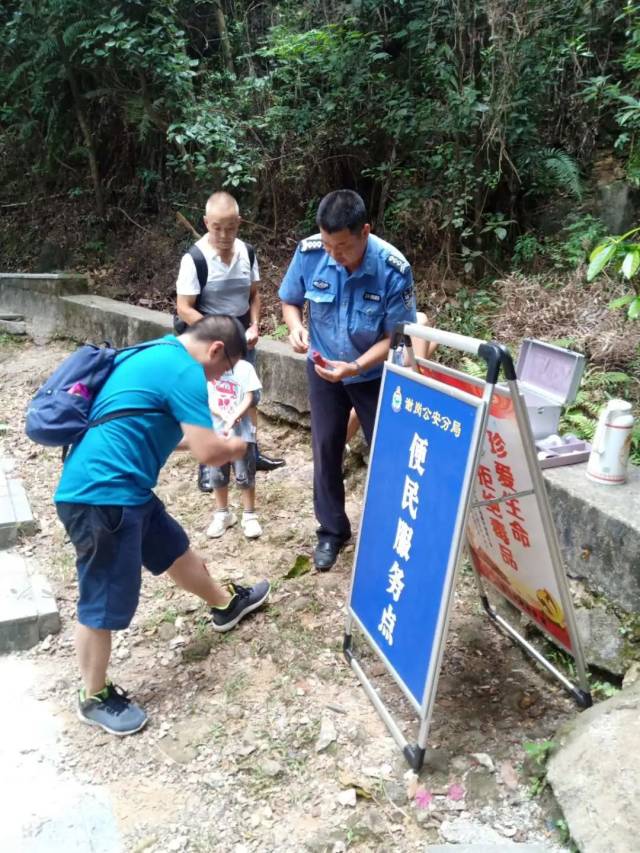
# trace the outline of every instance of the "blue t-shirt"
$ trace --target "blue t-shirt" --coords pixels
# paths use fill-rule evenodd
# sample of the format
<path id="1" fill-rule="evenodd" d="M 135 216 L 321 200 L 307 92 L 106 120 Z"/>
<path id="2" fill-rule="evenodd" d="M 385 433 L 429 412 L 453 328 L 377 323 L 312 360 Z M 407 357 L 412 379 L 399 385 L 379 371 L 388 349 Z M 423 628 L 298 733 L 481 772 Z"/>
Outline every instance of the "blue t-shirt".
<path id="1" fill-rule="evenodd" d="M 329 256 L 323 248 L 320 234 L 301 241 L 279 289 L 279 297 L 284 302 L 302 307 L 306 299 L 309 304 L 310 358 L 312 350 L 318 350 L 326 359 L 351 362 L 392 331 L 398 323 L 416 322 L 416 308 L 412 274 L 409 263 L 392 245 L 374 235 L 369 235 L 366 250 L 360 266 L 352 273 Z M 342 380 L 345 384 L 365 381 L 378 377 L 382 372 L 382 365 L 378 365 L 367 372 Z"/>
<path id="2" fill-rule="evenodd" d="M 67 457 L 54 499 L 58 502 L 86 503 L 96 505 L 139 505 L 149 500 L 160 470 L 182 437 L 181 422 L 211 429 L 212 420 L 208 404 L 207 383 L 203 368 L 172 335 L 168 335 L 158 340 L 167 342 L 131 353 L 123 353 L 116 357 L 116 366 L 98 394 L 91 411 L 91 417 L 96 419 L 114 411 L 127 408 L 158 408 L 167 413 L 143 414 L 123 417 L 89 429 Z"/>

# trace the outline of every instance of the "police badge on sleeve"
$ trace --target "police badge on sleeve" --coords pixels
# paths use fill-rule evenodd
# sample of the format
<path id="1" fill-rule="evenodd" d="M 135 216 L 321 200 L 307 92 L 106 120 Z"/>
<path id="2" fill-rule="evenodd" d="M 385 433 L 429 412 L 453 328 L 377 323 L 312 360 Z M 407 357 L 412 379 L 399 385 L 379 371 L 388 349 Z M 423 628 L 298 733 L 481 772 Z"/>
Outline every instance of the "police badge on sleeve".
<path id="1" fill-rule="evenodd" d="M 401 295 L 404 307 L 408 310 L 415 306 L 415 288 L 412 286 L 402 291 Z"/>
<path id="2" fill-rule="evenodd" d="M 386 259 L 387 264 L 388 264 L 400 273 L 400 274 L 405 275 L 409 269 L 409 263 L 401 258 L 397 256 L 393 255 L 389 255 Z"/>

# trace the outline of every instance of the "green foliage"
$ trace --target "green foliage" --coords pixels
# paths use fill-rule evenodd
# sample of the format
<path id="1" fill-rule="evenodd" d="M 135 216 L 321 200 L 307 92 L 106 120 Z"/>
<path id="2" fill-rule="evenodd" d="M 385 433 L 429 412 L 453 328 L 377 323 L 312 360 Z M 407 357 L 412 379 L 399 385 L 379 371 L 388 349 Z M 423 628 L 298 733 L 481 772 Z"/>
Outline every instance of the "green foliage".
<path id="1" fill-rule="evenodd" d="M 564 228 L 559 239 L 556 243 L 549 246 L 549 256 L 557 267 L 561 269 L 575 269 L 587 260 L 590 252 L 597 242 L 602 239 L 605 233 L 605 227 L 601 220 L 589 214 L 585 214 L 577 217 Z"/>
<path id="2" fill-rule="evenodd" d="M 545 740 L 534 742 L 525 742 L 523 745 L 524 752 L 532 761 L 535 766 L 539 768 L 544 768 L 551 754 L 556 746 L 555 742 L 551 740 Z"/>
<path id="3" fill-rule="evenodd" d="M 47 189 L 93 188 L 97 206 L 136 192 L 142 205 L 167 194 L 204 193 L 222 185 L 238 193 L 273 228 L 307 225 L 319 196 L 339 186 L 353 186 L 365 195 L 375 229 L 442 260 L 446 265 L 480 282 L 512 256 L 519 266 L 533 262 L 541 251 L 528 234 L 515 238 L 529 207 L 557 196 L 581 199 L 581 170 L 591 153 L 603 119 L 619 128 L 618 145 L 630 163 L 640 163 L 636 137 L 639 98 L 640 38 L 634 4 L 567 2 L 553 5 L 537 0 L 514 0 L 507 13 L 492 0 L 458 0 L 452 5 L 436 0 L 363 0 L 346 6 L 317 0 L 217 3 L 199 0 L 6 0 L 0 9 L 4 51 L 0 57 L 0 150 L 21 151 L 12 179 L 24 168 Z"/>
<path id="4" fill-rule="evenodd" d="M 528 772 L 530 777 L 529 790 L 532 797 L 540 796 L 547 784 L 546 779 L 546 766 L 551 754 L 556 747 L 556 743 L 551 740 L 543 740 L 523 743 L 523 749 L 527 758 Z"/>
<path id="5" fill-rule="evenodd" d="M 628 281 L 635 278 L 640 268 L 640 242 L 634 242 L 629 239 L 640 232 L 640 225 L 618 237 L 609 237 L 597 246 L 591 253 L 589 257 L 590 262 L 587 272 L 587 280 L 591 281 L 607 267 L 612 266 Z M 627 307 L 627 314 L 629 318 L 634 320 L 640 317 L 640 276 L 632 285 L 634 291 L 612 302 L 610 307 L 615 308 Z"/>
<path id="6" fill-rule="evenodd" d="M 600 411 L 609 400 L 615 397 L 628 397 L 632 395 L 634 380 L 632 376 L 622 371 L 604 371 L 592 368 L 586 371 L 575 400 L 565 408 L 560 423 L 560 432 L 565 433 L 574 433 L 584 440 L 592 440 Z M 636 465 L 640 465 L 640 425 L 637 421 L 633 427 L 631 439 L 630 461 Z"/>
<path id="7" fill-rule="evenodd" d="M 288 328 L 286 324 L 275 324 L 274 327 L 273 332 L 264 336 L 264 337 L 275 340 L 285 340 L 288 336 L 289 332 Z"/>
<path id="8" fill-rule="evenodd" d="M 605 227 L 600 219 L 590 214 L 585 214 L 571 217 L 558 236 L 541 241 L 531 232 L 521 235 L 515 242 L 512 260 L 515 267 L 521 269 L 529 268 L 537 261 L 551 262 L 558 270 L 574 270 L 586 261 L 592 248 L 606 235 Z"/>
<path id="9" fill-rule="evenodd" d="M 487 290 L 483 289 L 476 290 L 464 287 L 457 292 L 455 297 L 449 300 L 438 315 L 438 325 L 443 328 L 448 329 L 467 336 L 479 338 L 490 338 L 490 319 L 492 312 L 496 309 L 495 295 Z"/>
<path id="10" fill-rule="evenodd" d="M 582 198 L 582 185 L 579 173 L 579 167 L 575 159 L 565 151 L 550 147 L 546 147 L 528 151 L 518 164 L 521 171 L 528 173 L 530 192 L 544 195 L 556 191 L 567 194 L 579 200 Z"/>
<path id="11" fill-rule="evenodd" d="M 610 118 L 617 125 L 618 133 L 614 140 L 615 149 L 627 156 L 627 178 L 634 186 L 640 186 L 640 152 L 638 146 L 638 133 L 640 129 L 640 78 L 638 74 L 640 67 L 640 3 L 629 0 L 612 22 L 621 35 L 620 42 L 622 46 L 616 63 L 612 64 L 594 76 L 588 77 L 583 84 L 581 95 L 584 100 L 602 115 L 605 124 Z M 609 73 L 601 73 L 605 70 Z"/>
<path id="12" fill-rule="evenodd" d="M 515 242 L 512 258 L 512 262 L 515 269 L 523 269 L 531 266 L 537 259 L 542 258 L 545 253 L 545 248 L 533 233 L 526 233 L 519 236 Z"/>
<path id="13" fill-rule="evenodd" d="M 568 849 L 569 853 L 579 853 L 579 849 L 571 837 L 569 828 L 566 820 L 562 818 L 555 820 L 554 824 L 558 835 L 559 841 L 564 847 Z"/>

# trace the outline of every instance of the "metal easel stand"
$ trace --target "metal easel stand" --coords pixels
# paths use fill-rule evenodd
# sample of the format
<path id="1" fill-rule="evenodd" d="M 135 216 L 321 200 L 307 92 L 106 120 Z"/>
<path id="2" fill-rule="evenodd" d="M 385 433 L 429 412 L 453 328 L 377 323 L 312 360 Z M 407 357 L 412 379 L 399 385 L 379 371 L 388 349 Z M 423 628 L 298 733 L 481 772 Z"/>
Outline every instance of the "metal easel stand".
<path id="1" fill-rule="evenodd" d="M 426 741 L 428 733 L 428 720 L 421 720 L 421 724 L 416 745 L 411 745 L 405 737 L 395 720 L 387 709 L 378 692 L 369 680 L 366 674 L 355 657 L 352 646 L 351 617 L 348 615 L 346 632 L 343 643 L 343 650 L 345 658 L 364 689 L 369 699 L 401 750 L 410 767 L 417 772 L 422 768 L 426 752 Z"/>
<path id="2" fill-rule="evenodd" d="M 401 750 L 410 767 L 418 773 L 424 763 L 430 721 L 444 649 L 455 582 L 462 559 L 464 534 L 471 506 L 472 486 L 469 486 L 460 521 L 456 544 L 455 565 L 437 657 L 429 701 L 423 716 L 421 714 L 417 742 L 414 746 L 409 743 L 373 685 L 355 657 L 353 646 L 353 616 L 347 614 L 343 644 L 343 652 L 346 660 L 357 677 L 374 707 Z M 394 332 L 388 358 L 389 363 L 394 363 L 394 352 L 402 343 L 408 355 L 408 366 L 416 370 L 416 362 L 412 348 L 410 335 L 415 335 L 426 340 L 447 346 L 485 360 L 487 366 L 486 383 L 482 399 L 483 410 L 476 430 L 477 434 L 473 456 L 469 461 L 467 482 L 471 484 L 479 462 L 482 446 L 482 438 L 485 434 L 493 388 L 498 380 L 503 354 L 502 349 L 496 344 L 415 324 L 399 324 Z"/>
<path id="3" fill-rule="evenodd" d="M 492 607 L 480 578 L 476 573 L 482 604 L 487 614 L 494 623 L 501 628 L 546 670 L 558 680 L 581 708 L 591 707 L 593 702 L 589 687 L 586 665 L 565 574 L 556 531 L 546 494 L 546 490 L 534 448 L 534 440 L 528 415 L 522 401 L 512 358 L 506 347 L 501 346 L 503 368 L 513 403 L 519 429 L 523 439 L 523 447 L 551 557 L 568 631 L 571 638 L 579 686 L 570 681 L 564 674 L 547 659 Z"/>
<path id="4" fill-rule="evenodd" d="M 588 680 L 586 665 L 565 574 L 556 531 L 547 498 L 545 485 L 534 449 L 535 444 L 528 415 L 518 388 L 516 371 L 509 351 L 504 345 L 494 344 L 501 352 L 501 364 L 514 406 L 514 410 L 533 487 L 532 491 L 496 499 L 485 503 L 499 503 L 509 498 L 535 494 L 551 558 L 569 634 L 571 638 L 579 685 L 575 684 L 546 658 L 504 618 L 492 607 L 481 578 L 474 572 L 483 608 L 493 623 L 500 628 L 560 683 L 574 699 L 579 707 L 585 709 L 591 707 L 593 703 Z M 407 351 L 409 364 L 416 370 L 417 364 L 408 334 L 424 338 L 425 327 L 409 325 L 405 327 L 404 347 Z M 481 502 L 473 505 L 478 506 L 486 502 Z M 429 340 L 436 339 L 429 336 Z"/>
<path id="5" fill-rule="evenodd" d="M 480 588 L 480 596 L 483 607 L 491 620 L 519 645 L 537 662 L 560 682 L 575 700 L 579 707 L 585 709 L 591 707 L 593 703 L 590 692 L 579 687 L 574 684 L 533 646 L 509 623 L 494 610 L 478 578 L 478 584 Z M 578 670 L 578 663 L 576 659 L 576 667 Z"/>

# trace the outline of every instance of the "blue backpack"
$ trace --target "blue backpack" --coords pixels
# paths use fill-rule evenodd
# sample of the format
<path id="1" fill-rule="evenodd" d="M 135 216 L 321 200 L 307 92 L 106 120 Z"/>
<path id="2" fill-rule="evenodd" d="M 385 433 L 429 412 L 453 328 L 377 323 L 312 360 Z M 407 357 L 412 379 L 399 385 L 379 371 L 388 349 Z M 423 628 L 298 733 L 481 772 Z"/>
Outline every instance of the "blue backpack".
<path id="1" fill-rule="evenodd" d="M 132 355 L 137 351 L 160 343 L 153 341 L 139 345 L 117 349 L 108 344 L 101 346 L 86 343 L 65 359 L 37 391 L 30 402 L 26 412 L 25 431 L 28 437 L 35 442 L 47 446 L 60 446 L 64 448 L 63 459 L 69 446 L 78 443 L 88 429 L 115 419 L 143 413 L 159 413 L 167 410 L 155 408 L 127 408 L 115 411 L 95 420 L 90 420 L 90 411 L 98 393 L 115 366 L 115 358 L 119 353 L 128 352 Z"/>

